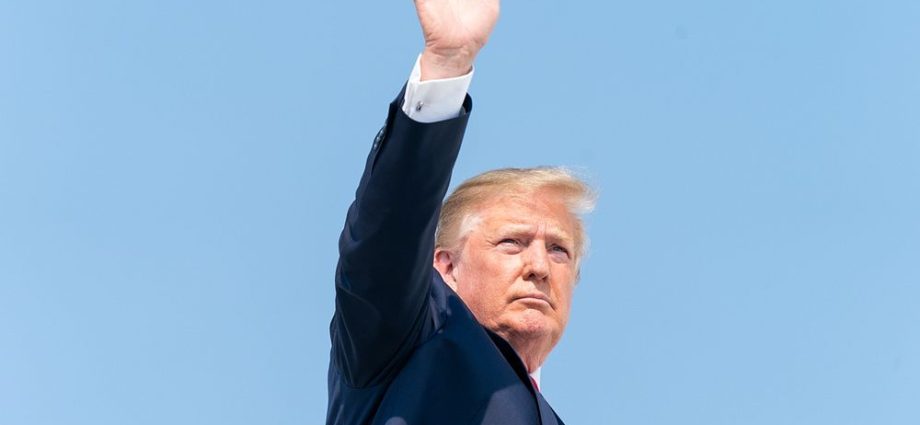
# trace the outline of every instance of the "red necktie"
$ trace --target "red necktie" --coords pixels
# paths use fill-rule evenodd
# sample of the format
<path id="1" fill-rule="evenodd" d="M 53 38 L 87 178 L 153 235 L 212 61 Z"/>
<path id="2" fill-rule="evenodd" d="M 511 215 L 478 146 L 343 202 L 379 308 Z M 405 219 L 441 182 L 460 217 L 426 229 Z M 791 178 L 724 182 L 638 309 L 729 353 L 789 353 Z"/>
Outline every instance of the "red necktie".
<path id="1" fill-rule="evenodd" d="M 536 381 L 533 377 L 530 377 L 530 381 L 531 381 L 534 387 L 538 392 L 540 391 L 539 386 Z"/>

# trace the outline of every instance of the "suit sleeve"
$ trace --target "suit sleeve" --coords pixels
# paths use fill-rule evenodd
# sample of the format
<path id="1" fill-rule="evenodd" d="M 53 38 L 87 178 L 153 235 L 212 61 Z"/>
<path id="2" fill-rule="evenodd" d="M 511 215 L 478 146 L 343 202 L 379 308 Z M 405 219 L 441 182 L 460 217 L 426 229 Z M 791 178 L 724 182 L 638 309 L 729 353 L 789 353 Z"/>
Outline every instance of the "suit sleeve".
<path id="1" fill-rule="evenodd" d="M 363 387 L 381 382 L 397 371 L 423 337 L 426 321 L 430 321 L 428 295 L 434 272 L 432 265 L 434 238 L 440 206 L 448 187 L 472 105 L 470 98 L 466 98 L 459 117 L 434 123 L 418 123 L 407 117 L 400 106 L 405 94 L 401 93 L 391 105 L 385 126 L 376 137 L 352 204 L 349 209 L 339 243 L 339 260 L 336 272 L 336 311 L 330 328 L 335 366 L 351 386 Z"/>

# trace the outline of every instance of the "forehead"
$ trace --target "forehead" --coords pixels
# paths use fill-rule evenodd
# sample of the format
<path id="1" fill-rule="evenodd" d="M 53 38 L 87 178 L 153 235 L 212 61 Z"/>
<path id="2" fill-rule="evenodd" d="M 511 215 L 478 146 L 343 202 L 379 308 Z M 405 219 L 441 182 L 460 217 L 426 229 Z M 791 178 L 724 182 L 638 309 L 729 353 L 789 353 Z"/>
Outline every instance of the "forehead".
<path id="1" fill-rule="evenodd" d="M 541 229 L 557 237 L 574 240 L 576 236 L 577 219 L 566 206 L 564 199 L 557 194 L 540 191 L 536 191 L 525 194 L 518 194 L 503 196 L 497 196 L 483 203 L 469 218 L 469 223 L 464 223 L 464 227 L 470 228 L 474 227 L 485 232 L 508 231 L 532 232 Z"/>

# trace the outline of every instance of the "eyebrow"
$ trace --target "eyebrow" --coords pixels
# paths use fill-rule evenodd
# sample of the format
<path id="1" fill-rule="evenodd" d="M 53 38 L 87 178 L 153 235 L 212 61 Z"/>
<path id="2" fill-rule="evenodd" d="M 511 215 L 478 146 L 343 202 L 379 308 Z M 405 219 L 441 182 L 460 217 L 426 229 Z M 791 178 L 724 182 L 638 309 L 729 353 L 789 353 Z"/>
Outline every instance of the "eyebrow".
<path id="1" fill-rule="evenodd" d="M 535 233 L 534 225 L 526 224 L 520 224 L 513 223 L 502 225 L 496 228 L 497 233 L 505 234 L 509 233 L 517 235 L 524 234 L 530 234 Z M 574 238 L 558 227 L 547 225 L 546 230 L 546 239 L 562 241 L 574 244 Z"/>

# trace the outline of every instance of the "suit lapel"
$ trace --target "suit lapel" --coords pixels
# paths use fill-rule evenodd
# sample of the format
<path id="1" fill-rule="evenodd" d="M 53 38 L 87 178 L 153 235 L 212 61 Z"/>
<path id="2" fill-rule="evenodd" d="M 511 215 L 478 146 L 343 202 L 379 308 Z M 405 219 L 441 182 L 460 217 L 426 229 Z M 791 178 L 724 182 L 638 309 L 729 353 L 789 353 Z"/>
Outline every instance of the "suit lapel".
<path id="1" fill-rule="evenodd" d="M 485 330 L 524 384 L 529 388 L 531 392 L 535 397 L 542 425 L 564 425 L 561 419 L 560 420 L 554 411 L 539 391 L 533 385 L 525 366 L 511 346 L 501 337 L 487 329 L 483 328 Z"/>
<path id="2" fill-rule="evenodd" d="M 545 399 L 540 392 L 536 392 L 541 420 L 543 425 L 564 425 L 560 418 L 556 415 L 554 411 Z"/>

